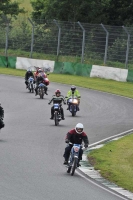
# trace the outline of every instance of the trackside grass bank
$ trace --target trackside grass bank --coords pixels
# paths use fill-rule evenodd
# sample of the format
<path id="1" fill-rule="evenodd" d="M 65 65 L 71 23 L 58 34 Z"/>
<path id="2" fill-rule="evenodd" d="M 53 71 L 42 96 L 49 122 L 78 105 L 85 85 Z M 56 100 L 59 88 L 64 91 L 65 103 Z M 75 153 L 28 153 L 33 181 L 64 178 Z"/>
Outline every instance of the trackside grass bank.
<path id="1" fill-rule="evenodd" d="M 116 141 L 110 142 L 109 143 L 104 145 L 102 148 L 95 150 L 91 151 L 88 156 L 89 162 L 90 163 L 93 165 L 96 170 L 100 170 L 100 174 L 105 178 L 121 187 L 130 191 L 133 192 L 133 134 L 126 136 Z"/>
<path id="2" fill-rule="evenodd" d="M 100 170 L 101 175 L 109 180 L 126 189 L 132 192 L 133 192 L 133 138 L 133 134 L 132 134 L 122 138 L 117 141 L 115 141 L 108 143 L 101 148 L 100 149 L 91 151 L 88 155 L 89 162 L 93 165 L 95 169 Z M 133 98 L 133 84 L 128 82 L 124 83 L 122 82 L 118 82 L 111 80 L 102 79 L 96 78 L 91 78 L 78 76 L 59 74 L 54 74 L 50 73 L 49 78 L 51 82 L 55 82 L 67 84 L 69 85 L 74 84 L 74 85 L 90 89 L 92 89 L 106 92 L 116 94 L 127 97 Z M 20 70 L 5 68 L 1 68 L 0 66 L 0 74 L 4 74 L 17 76 L 24 77 L 26 71 L 24 70 Z"/>

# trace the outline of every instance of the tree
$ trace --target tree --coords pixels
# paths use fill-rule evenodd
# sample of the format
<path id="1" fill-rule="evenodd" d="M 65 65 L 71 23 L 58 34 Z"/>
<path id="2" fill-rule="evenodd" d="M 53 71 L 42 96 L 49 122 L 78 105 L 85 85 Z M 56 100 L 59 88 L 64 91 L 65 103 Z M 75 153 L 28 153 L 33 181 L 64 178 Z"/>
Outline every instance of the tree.
<path id="1" fill-rule="evenodd" d="M 32 13 L 32 17 L 35 19 L 55 19 L 63 21 L 68 21 L 77 22 L 77 21 L 89 23 L 99 23 L 103 22 L 105 14 L 103 11 L 105 7 L 107 7 L 109 2 L 108 1 L 110 0 L 93 0 L 95 1 L 89 0 L 61 0 L 63 1 L 57 0 L 31 0 L 31 3 L 34 11 Z"/>
<path id="2" fill-rule="evenodd" d="M 23 13 L 24 11 L 24 9 L 20 9 L 19 7 L 19 3 L 15 2 L 17 1 L 12 2 L 11 0 L 1 0 L 0 5 L 0 16 L 5 16 L 9 18 L 16 17 L 19 13 Z"/>
<path id="3" fill-rule="evenodd" d="M 112 25 L 118 25 L 116 26 L 125 25 L 125 26 L 132 25 L 133 23 L 133 1 L 131 0 L 125 0 L 127 1 L 119 0 L 110 0 L 108 6 L 103 10 L 106 14 L 106 16 L 107 24 Z"/>

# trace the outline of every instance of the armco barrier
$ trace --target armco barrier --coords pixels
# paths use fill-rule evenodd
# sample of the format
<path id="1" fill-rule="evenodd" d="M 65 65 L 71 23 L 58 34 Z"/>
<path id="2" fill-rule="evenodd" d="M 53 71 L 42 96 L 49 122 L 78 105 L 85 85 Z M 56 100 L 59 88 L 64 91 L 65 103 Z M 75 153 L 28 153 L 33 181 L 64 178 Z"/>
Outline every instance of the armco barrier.
<path id="1" fill-rule="evenodd" d="M 7 60 L 5 56 L 0 56 L 0 67 L 7 67 Z"/>
<path id="2" fill-rule="evenodd" d="M 8 57 L 7 64 L 8 64 L 8 68 L 14 68 L 15 70 L 16 66 L 16 57 Z"/>
<path id="3" fill-rule="evenodd" d="M 73 75 L 86 76 L 90 77 L 90 73 L 92 68 L 92 65 L 82 64 L 78 63 L 64 62 L 55 62 L 54 69 L 53 73 L 60 74 L 68 74 Z"/>
<path id="4" fill-rule="evenodd" d="M 124 69 L 109 67 L 105 66 L 91 65 L 78 63 L 64 62 L 59 62 L 47 60 L 32 59 L 28 58 L 18 57 L 10 57 L 6 58 L 5 56 L 0 56 L 0 67 L 4 67 L 20 69 L 26 69 L 32 66 L 33 67 L 32 70 L 35 70 L 34 66 L 41 67 L 42 67 L 48 71 L 57 74 L 66 74 L 83 76 L 90 77 L 96 77 L 101 78 L 114 80 L 124 82 L 133 82 L 133 70 Z"/>
<path id="5" fill-rule="evenodd" d="M 15 70 L 16 66 L 16 57 L 10 57 L 0 56 L 0 67 L 14 68 Z"/>
<path id="6" fill-rule="evenodd" d="M 133 70 L 128 70 L 127 82 L 133 82 Z"/>

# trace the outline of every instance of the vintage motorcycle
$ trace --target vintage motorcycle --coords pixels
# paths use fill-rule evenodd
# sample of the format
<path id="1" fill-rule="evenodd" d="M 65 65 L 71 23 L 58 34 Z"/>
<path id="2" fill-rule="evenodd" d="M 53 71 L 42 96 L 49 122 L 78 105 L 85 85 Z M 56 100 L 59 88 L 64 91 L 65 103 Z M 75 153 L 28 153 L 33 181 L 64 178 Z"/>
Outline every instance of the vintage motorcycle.
<path id="1" fill-rule="evenodd" d="M 38 86 L 38 94 L 42 100 L 44 97 L 46 85 L 44 83 L 40 83 Z"/>
<path id="2" fill-rule="evenodd" d="M 54 118 L 55 126 L 58 126 L 60 121 L 61 121 L 62 117 L 61 119 L 61 108 L 60 110 L 61 104 L 57 103 L 56 103 L 54 105 L 53 103 L 54 109 Z"/>
<path id="3" fill-rule="evenodd" d="M 74 96 L 73 96 L 68 99 L 69 111 L 71 112 L 72 116 L 75 116 L 77 111 L 78 111 L 78 98 Z"/>
<path id="4" fill-rule="evenodd" d="M 80 148 L 82 148 L 82 145 L 78 144 L 76 144 L 68 143 L 74 146 L 71 148 L 71 150 L 70 155 L 67 167 L 67 173 L 69 173 L 73 176 L 77 167 L 78 167 L 78 163 L 79 153 Z"/>
<path id="5" fill-rule="evenodd" d="M 35 88 L 35 84 L 34 79 L 33 77 L 29 77 L 28 82 L 28 87 L 27 87 L 29 91 L 30 92 L 34 93 Z"/>

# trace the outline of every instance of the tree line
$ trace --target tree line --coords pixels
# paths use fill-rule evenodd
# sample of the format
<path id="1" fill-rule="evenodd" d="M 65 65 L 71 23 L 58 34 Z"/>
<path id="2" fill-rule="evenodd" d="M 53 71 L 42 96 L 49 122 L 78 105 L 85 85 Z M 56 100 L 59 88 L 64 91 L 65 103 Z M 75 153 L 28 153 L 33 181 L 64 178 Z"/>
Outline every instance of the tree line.
<path id="1" fill-rule="evenodd" d="M 30 2 L 32 6 L 33 10 L 31 14 L 32 19 L 43 19 L 47 20 L 54 19 L 62 21 L 69 21 L 76 22 L 78 21 L 86 23 L 94 24 L 98 24 L 102 23 L 107 25 L 122 26 L 122 25 L 127 26 L 132 26 L 133 16 L 133 1 L 131 0 L 125 0 L 127 1 L 121 0 L 83 0 L 61 0 L 63 1 L 57 0 L 31 0 Z M 19 8 L 20 4 L 16 1 L 8 0 L 1 0 L 0 7 L 0 16 L 5 15 L 9 17 L 9 18 L 16 17 L 19 13 L 23 13 L 26 12 L 24 8 L 22 9 Z"/>

